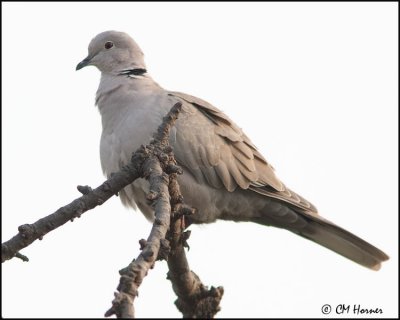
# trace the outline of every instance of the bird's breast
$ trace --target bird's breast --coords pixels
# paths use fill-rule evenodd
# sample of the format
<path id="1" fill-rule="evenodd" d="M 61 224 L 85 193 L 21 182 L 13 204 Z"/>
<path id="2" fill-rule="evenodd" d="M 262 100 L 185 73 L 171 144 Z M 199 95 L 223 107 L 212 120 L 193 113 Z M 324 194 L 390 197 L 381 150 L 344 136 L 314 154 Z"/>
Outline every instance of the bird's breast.
<path id="1" fill-rule="evenodd" d="M 117 90 L 105 99 L 101 99 L 98 106 L 102 117 L 102 132 L 100 144 L 100 155 L 103 172 L 107 175 L 118 170 L 130 161 L 131 155 L 135 151 L 143 144 L 148 144 L 152 136 L 162 121 L 163 116 L 167 113 L 170 108 L 171 103 L 163 96 L 155 94 L 143 94 L 133 91 L 129 94 L 120 94 Z"/>

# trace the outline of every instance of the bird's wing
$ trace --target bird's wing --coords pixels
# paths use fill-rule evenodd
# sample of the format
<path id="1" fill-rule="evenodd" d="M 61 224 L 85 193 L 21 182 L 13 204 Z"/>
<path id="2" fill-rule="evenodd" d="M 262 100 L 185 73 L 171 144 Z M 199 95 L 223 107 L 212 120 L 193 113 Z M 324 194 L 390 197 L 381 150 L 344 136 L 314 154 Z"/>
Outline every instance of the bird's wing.
<path id="1" fill-rule="evenodd" d="M 174 151 L 179 162 L 183 165 L 195 176 L 198 181 L 205 181 L 215 188 L 225 187 L 229 191 L 233 191 L 238 187 L 251 190 L 258 193 L 281 200 L 312 215 L 317 215 L 317 210 L 312 204 L 286 187 L 276 176 L 273 168 L 265 159 L 250 140 L 236 124 L 220 110 L 203 100 L 183 93 L 169 91 L 169 95 L 179 99 L 182 103 L 185 112 L 184 121 L 178 121 L 177 126 L 178 133 L 176 137 Z"/>

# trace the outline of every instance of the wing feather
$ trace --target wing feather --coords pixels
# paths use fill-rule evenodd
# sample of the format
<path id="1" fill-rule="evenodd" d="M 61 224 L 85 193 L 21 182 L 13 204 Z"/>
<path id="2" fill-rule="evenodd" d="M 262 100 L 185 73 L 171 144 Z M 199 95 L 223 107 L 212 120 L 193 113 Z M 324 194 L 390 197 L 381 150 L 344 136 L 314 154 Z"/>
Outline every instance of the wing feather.
<path id="1" fill-rule="evenodd" d="M 215 169 L 218 175 L 221 179 L 225 187 L 228 191 L 232 192 L 236 189 L 237 185 L 234 180 L 230 173 L 226 164 L 224 163 L 226 162 L 221 161 L 216 167 L 215 165 Z"/>
<path id="2" fill-rule="evenodd" d="M 239 127 L 235 124 L 222 112 L 204 100 L 186 94 L 175 92 L 169 92 L 169 95 L 176 98 L 184 104 L 184 109 L 189 111 L 182 121 L 177 121 L 177 140 L 178 148 L 174 148 L 178 160 L 200 181 L 205 181 L 215 188 L 225 187 L 228 191 L 232 192 L 238 187 L 251 190 L 260 194 L 283 201 L 312 215 L 318 216 L 316 208 L 309 202 L 286 187 L 276 176 L 273 168 L 265 159 Z"/>
<path id="3" fill-rule="evenodd" d="M 252 172 L 256 171 L 256 167 L 255 167 L 253 154 L 251 154 L 251 157 L 248 157 L 241 152 L 237 147 L 236 149 L 236 145 L 238 145 L 241 143 L 233 143 L 232 146 L 231 151 L 233 155 L 241 164 L 247 168 L 247 170 Z"/>

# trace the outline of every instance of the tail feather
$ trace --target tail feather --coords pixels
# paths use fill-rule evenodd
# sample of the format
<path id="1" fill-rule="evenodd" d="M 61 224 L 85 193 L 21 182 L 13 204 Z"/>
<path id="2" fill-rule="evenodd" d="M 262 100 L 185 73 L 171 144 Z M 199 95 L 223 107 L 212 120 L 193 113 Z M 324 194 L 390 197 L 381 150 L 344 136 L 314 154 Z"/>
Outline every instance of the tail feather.
<path id="1" fill-rule="evenodd" d="M 369 243 L 346 230 L 326 220 L 314 219 L 308 222 L 306 227 L 299 232 L 296 233 L 325 247 L 359 264 L 374 270 L 379 270 L 381 266 L 381 262 L 388 260 L 389 258 L 384 252 Z"/>
<path id="2" fill-rule="evenodd" d="M 261 218 L 252 219 L 252 221 L 260 224 L 282 228 L 289 230 L 301 236 L 327 248 L 361 265 L 374 270 L 379 270 L 381 266 L 381 262 L 388 260 L 389 256 L 379 249 L 348 231 L 323 218 L 315 213 L 311 213 L 303 211 L 290 211 L 291 215 L 287 214 L 286 218 L 290 216 L 291 219 L 284 220 L 282 215 L 277 219 L 270 216 Z"/>

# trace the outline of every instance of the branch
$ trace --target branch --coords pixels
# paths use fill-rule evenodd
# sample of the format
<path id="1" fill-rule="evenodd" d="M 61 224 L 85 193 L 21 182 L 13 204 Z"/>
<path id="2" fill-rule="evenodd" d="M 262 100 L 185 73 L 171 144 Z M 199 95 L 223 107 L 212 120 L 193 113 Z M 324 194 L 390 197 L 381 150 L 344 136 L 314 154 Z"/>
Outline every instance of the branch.
<path id="1" fill-rule="evenodd" d="M 183 315 L 184 318 L 213 318 L 220 309 L 219 305 L 224 291 L 222 287 L 208 289 L 201 281 L 199 277 L 192 271 L 191 271 L 185 254 L 184 247 L 188 247 L 186 242 L 190 235 L 190 231 L 184 232 L 185 226 L 185 217 L 195 214 L 195 210 L 190 208 L 183 204 L 183 200 L 177 180 L 177 174 L 174 173 L 170 175 L 169 191 L 171 196 L 172 210 L 172 220 L 169 235 L 171 246 L 171 250 L 167 260 L 169 271 L 167 277 L 172 283 L 173 289 L 178 298 L 175 303 L 178 309 Z"/>
<path id="2" fill-rule="evenodd" d="M 149 153 L 150 157 L 145 163 L 143 168 L 144 176 L 149 180 L 150 188 L 147 199 L 152 201 L 152 204 L 155 208 L 155 219 L 149 236 L 147 241 L 141 240 L 142 250 L 138 257 L 134 260 L 125 268 L 120 271 L 120 282 L 117 288 L 118 292 L 114 293 L 114 299 L 112 302 L 112 306 L 104 315 L 108 317 L 115 314 L 119 318 L 134 318 L 134 312 L 133 302 L 138 294 L 138 288 L 147 274 L 149 269 L 153 267 L 156 260 L 162 257 L 159 254 L 161 246 L 165 247 L 165 237 L 170 225 L 171 208 L 168 190 L 169 178 L 164 171 L 168 166 L 168 153 L 172 151 L 168 141 L 170 129 L 174 124 L 182 107 L 181 103 L 177 103 L 164 118 L 162 123 L 149 146 L 143 148 Z"/>
<path id="3" fill-rule="evenodd" d="M 62 207 L 53 213 L 31 224 L 25 224 L 18 227 L 18 234 L 6 242 L 2 243 L 2 263 L 14 257 L 21 257 L 20 250 L 28 246 L 38 239 L 42 240 L 44 235 L 54 230 L 69 221 L 73 222 L 74 218 L 78 218 L 85 212 L 102 204 L 126 186 L 130 184 L 138 178 L 145 176 L 143 170 L 145 161 L 150 158 L 150 154 L 146 147 L 141 146 L 133 155 L 130 163 L 122 168 L 119 172 L 113 173 L 111 177 L 94 190 L 87 186 L 84 187 L 80 186 L 77 187 L 83 196 Z M 157 139 L 149 144 L 154 146 L 159 139 L 159 146 L 168 145 L 169 130 L 177 118 L 177 116 L 181 109 L 181 103 L 176 103 L 164 119 L 166 119 L 159 127 L 157 133 L 153 138 Z M 29 260 L 25 256 L 24 261 Z"/>
<path id="4" fill-rule="evenodd" d="M 89 191 L 90 187 L 84 187 L 78 186 L 78 190 L 85 194 L 84 195 L 59 209 L 53 213 L 45 217 L 38 220 L 32 224 L 25 224 L 18 227 L 18 234 L 6 242 L 2 243 L 2 263 L 16 256 L 22 256 L 18 251 L 33 243 L 37 239 L 42 240 L 44 235 L 54 230 L 69 221 L 73 221 L 75 218 L 79 217 L 85 212 L 97 206 L 102 204 L 123 188 L 128 185 L 141 176 L 141 167 L 146 159 L 142 152 L 136 152 L 133 156 L 134 160 L 128 165 L 124 167 L 119 171 L 94 190 Z"/>
<path id="5" fill-rule="evenodd" d="M 87 186 L 77 186 L 83 196 L 32 224 L 26 224 L 19 227 L 19 233 L 8 241 L 2 244 L 2 262 L 17 256 L 25 262 L 29 259 L 18 252 L 49 232 L 70 221 L 87 211 L 103 203 L 139 177 L 146 178 L 150 184 L 150 191 L 147 196 L 155 209 L 155 220 L 147 240 L 139 240 L 142 252 L 128 266 L 120 271 L 121 276 L 119 285 L 110 309 L 106 312 L 104 316 L 116 315 L 120 318 L 134 318 L 133 302 L 138 294 L 138 289 L 149 269 L 153 267 L 156 260 L 167 259 L 169 268 L 168 277 L 172 283 L 174 291 L 178 297 L 175 303 L 184 317 L 211 318 L 220 310 L 219 304 L 223 294 L 223 287 L 207 289 L 202 283 L 199 278 L 189 267 L 184 250 L 189 231 L 185 232 L 185 217 L 194 214 L 194 210 L 184 204 L 177 180 L 177 174 L 182 174 L 182 169 L 177 165 L 172 150 L 169 144 L 169 132 L 177 119 L 182 107 L 182 103 L 176 103 L 165 117 L 149 145 L 140 147 L 132 156 L 131 163 L 125 166 L 94 190 Z"/>

